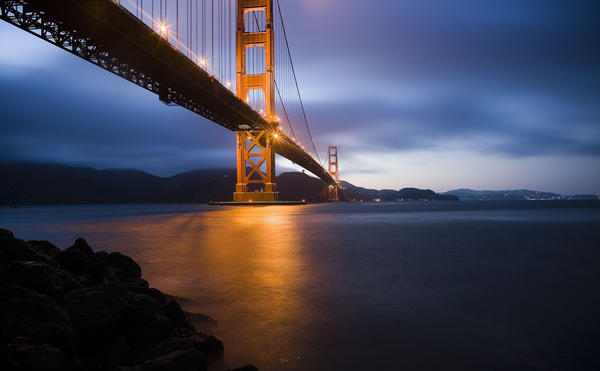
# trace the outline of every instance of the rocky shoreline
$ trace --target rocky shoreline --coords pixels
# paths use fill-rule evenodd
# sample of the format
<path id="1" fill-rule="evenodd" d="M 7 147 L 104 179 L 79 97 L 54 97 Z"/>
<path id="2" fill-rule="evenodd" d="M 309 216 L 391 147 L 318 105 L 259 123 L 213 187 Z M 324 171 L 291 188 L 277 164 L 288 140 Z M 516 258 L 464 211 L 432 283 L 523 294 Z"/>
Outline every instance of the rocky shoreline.
<path id="1" fill-rule="evenodd" d="M 25 241 L 14 237 L 11 231 L 0 228 L 0 370 L 109 370 L 132 371 L 163 370 L 223 370 L 224 347 L 221 341 L 213 336 L 198 333 L 189 321 L 197 316 L 184 312 L 177 301 L 149 285 L 142 277 L 139 265 L 131 258 L 116 252 L 93 251 L 84 239 L 77 239 L 72 247 L 62 250 L 47 241 Z M 252 366 L 243 366 L 240 370 L 257 370 Z"/>

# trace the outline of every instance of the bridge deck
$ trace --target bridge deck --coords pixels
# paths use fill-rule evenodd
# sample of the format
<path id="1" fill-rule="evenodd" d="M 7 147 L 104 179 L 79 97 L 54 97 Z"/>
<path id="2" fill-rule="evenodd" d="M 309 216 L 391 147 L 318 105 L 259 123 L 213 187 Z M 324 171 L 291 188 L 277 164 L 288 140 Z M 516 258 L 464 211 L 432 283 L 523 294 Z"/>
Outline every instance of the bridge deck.
<path id="1" fill-rule="evenodd" d="M 0 0 L 0 18 L 61 48 L 159 95 L 161 100 L 178 104 L 232 131 L 238 130 L 242 124 L 261 131 L 275 128 L 248 105 L 140 20 L 118 4 L 110 0 Z M 273 146 L 276 152 L 314 174 L 329 184 L 336 184 L 330 174 L 302 148 L 288 137 L 281 136 Z"/>

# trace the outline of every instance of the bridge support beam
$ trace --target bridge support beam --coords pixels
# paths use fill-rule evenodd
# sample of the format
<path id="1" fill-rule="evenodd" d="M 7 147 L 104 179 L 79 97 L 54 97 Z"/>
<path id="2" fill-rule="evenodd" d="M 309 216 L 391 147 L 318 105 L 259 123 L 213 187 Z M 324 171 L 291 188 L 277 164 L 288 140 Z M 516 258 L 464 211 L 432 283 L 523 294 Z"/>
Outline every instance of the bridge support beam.
<path id="1" fill-rule="evenodd" d="M 233 202 L 274 201 L 278 201 L 278 194 L 275 183 L 274 152 L 272 146 L 272 141 L 271 134 L 266 131 L 236 131 L 237 147 L 237 177 L 236 190 L 233 196 Z M 264 189 L 255 189 L 251 190 L 249 186 L 253 184 L 264 185 Z"/>
<path id="2" fill-rule="evenodd" d="M 236 41 L 237 57 L 236 95 L 243 101 L 247 101 L 248 93 L 253 90 L 262 90 L 265 98 L 265 106 L 262 112 L 266 120 L 270 122 L 274 130 L 278 125 L 275 118 L 274 54 L 273 19 L 273 0 L 238 0 Z M 275 181 L 275 153 L 272 147 L 272 142 L 275 138 L 267 131 L 242 130 L 236 132 L 237 148 L 237 180 L 236 189 L 233 196 L 234 202 L 271 201 L 278 201 L 278 196 Z M 258 74 L 248 74 L 246 63 L 247 50 L 252 47 L 260 47 L 265 49 L 265 70 Z M 257 21 L 253 12 L 265 12 L 265 25 L 258 25 L 259 32 L 251 32 L 245 29 L 245 17 L 251 17 L 250 22 Z M 260 187 L 253 184 L 264 184 L 264 189 L 249 189 L 253 187 Z"/>
<path id="3" fill-rule="evenodd" d="M 335 185 L 329 185 L 329 202 L 335 202 L 339 201 L 339 190 L 340 186 L 339 181 L 338 156 L 337 146 L 328 146 L 328 171 L 334 179 L 336 183 Z"/>

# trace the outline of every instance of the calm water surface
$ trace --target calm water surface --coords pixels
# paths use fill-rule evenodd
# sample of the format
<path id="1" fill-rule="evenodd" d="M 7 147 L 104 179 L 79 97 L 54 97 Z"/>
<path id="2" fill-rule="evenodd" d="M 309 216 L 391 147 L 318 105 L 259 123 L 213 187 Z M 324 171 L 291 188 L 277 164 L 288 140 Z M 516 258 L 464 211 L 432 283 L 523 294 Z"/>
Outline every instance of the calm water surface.
<path id="1" fill-rule="evenodd" d="M 95 250 L 122 251 L 138 261 L 151 285 L 185 300 L 185 309 L 205 313 L 219 320 L 216 326 L 204 330 L 224 340 L 228 367 L 253 363 L 263 370 L 395 369 L 400 370 L 515 370 L 524 369 L 599 370 L 600 328 L 600 202 L 474 202 L 375 204 L 345 204 L 247 208 L 171 205 L 63 206 L 0 208 L 0 224 L 23 239 L 46 239 L 66 248 L 79 236 L 85 237 Z"/>

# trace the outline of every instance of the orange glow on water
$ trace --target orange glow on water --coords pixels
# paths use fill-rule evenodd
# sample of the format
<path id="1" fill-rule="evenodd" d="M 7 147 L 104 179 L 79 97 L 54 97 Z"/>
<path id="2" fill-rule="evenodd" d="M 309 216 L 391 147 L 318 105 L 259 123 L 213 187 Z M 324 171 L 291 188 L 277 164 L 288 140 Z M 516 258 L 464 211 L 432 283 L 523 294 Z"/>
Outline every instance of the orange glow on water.
<path id="1" fill-rule="evenodd" d="M 228 356 L 239 360 L 240 354 L 255 354 L 261 359 L 247 359 L 247 363 L 267 361 L 293 360 L 303 356 L 301 352 L 285 334 L 311 318 L 311 311 L 302 299 L 301 289 L 312 276 L 308 264 L 301 253 L 305 243 L 296 223 L 303 207 L 269 206 L 265 207 L 234 207 L 212 208 L 208 211 L 193 213 L 153 215 L 78 227 L 100 235 L 107 234 L 123 236 L 121 240 L 127 251 L 142 267 L 144 277 L 152 286 L 172 295 L 189 300 L 183 303 L 186 310 L 208 314 L 218 320 L 218 327 L 200 330 L 211 332 L 225 342 Z M 280 336 L 257 339 L 257 335 L 264 333 L 266 327 Z M 273 350 L 282 348 L 282 343 L 289 352 L 285 355 Z M 96 240 L 96 248 L 111 248 L 102 246 L 102 241 Z"/>

